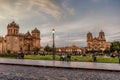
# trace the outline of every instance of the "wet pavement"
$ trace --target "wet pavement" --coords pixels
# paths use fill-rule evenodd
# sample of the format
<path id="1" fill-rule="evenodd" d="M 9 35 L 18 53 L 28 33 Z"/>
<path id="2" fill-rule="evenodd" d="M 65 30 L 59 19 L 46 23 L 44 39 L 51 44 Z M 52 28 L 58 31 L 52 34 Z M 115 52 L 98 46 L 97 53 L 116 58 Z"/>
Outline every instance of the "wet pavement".
<path id="1" fill-rule="evenodd" d="M 6 65 L 0 64 L 0 80 L 120 80 L 120 72 L 112 71 L 106 71 L 94 70 L 90 70 L 74 69 L 58 68 L 48 68 L 42 67 L 26 66 L 10 65 Z"/>
<path id="2" fill-rule="evenodd" d="M 20 65 L 33 66 L 52 67 L 67 68 L 83 69 L 87 69 L 100 70 L 105 70 L 116 71 L 120 71 L 120 64 L 115 64 L 105 63 L 101 63 L 87 62 L 71 62 L 59 61 L 55 61 L 41 60 L 33 60 L 19 59 L 12 59 L 0 58 L 0 64 L 11 64 Z"/>

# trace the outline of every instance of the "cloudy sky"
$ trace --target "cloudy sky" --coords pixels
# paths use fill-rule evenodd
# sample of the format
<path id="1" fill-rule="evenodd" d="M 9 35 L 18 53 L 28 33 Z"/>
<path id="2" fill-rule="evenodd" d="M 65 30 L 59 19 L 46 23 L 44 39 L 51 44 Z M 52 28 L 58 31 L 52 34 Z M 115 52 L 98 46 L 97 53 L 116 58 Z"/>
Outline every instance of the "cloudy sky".
<path id="1" fill-rule="evenodd" d="M 102 30 L 105 32 L 106 37 L 107 41 L 111 41 L 118 40 L 120 41 L 120 0 L 0 0 L 0 34 L 1 36 L 5 36 L 7 32 L 7 25 L 13 21 L 15 21 L 20 27 L 20 31 L 21 33 L 25 33 L 29 30 L 30 31 L 36 27 L 41 31 L 41 45 L 44 46 L 48 44 L 51 45 L 52 43 L 52 28 L 55 28 L 55 36 L 56 46 L 69 46 L 74 44 L 74 45 L 86 47 L 86 35 L 89 31 L 93 33 L 94 34 L 92 35 L 97 37 L 99 32 Z"/>

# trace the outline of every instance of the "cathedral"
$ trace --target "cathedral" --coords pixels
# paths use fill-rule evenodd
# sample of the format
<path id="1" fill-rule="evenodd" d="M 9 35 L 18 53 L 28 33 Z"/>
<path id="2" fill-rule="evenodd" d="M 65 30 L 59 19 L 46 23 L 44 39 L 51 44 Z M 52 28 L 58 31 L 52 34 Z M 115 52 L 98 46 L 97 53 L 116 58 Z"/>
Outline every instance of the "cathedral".
<path id="1" fill-rule="evenodd" d="M 40 32 L 36 27 L 35 29 L 31 31 L 31 34 L 28 30 L 28 32 L 24 34 L 19 32 L 19 28 L 20 28 L 18 24 L 17 25 L 14 21 L 12 22 L 11 23 L 7 25 L 7 35 L 4 36 L 6 37 L 0 37 L 0 53 L 4 53 L 9 50 L 13 52 L 24 51 L 24 52 L 29 51 L 33 51 L 33 50 L 35 47 L 40 48 Z"/>
<path id="2" fill-rule="evenodd" d="M 94 39 L 91 32 L 88 32 L 87 37 L 87 49 L 90 50 L 97 50 L 95 51 L 99 50 L 103 50 L 102 51 L 111 49 L 110 48 L 110 42 L 106 42 L 106 40 L 104 32 L 102 30 L 99 32 L 99 36 L 98 37 L 94 37 Z"/>

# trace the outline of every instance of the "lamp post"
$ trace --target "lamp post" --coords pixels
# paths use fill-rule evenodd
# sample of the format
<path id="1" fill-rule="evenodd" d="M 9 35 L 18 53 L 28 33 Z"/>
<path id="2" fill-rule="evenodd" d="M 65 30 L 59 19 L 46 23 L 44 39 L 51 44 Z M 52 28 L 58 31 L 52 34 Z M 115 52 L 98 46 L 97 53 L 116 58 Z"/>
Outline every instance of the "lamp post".
<path id="1" fill-rule="evenodd" d="M 53 37 L 53 60 L 55 60 L 55 44 L 54 37 L 55 29 L 52 29 Z"/>

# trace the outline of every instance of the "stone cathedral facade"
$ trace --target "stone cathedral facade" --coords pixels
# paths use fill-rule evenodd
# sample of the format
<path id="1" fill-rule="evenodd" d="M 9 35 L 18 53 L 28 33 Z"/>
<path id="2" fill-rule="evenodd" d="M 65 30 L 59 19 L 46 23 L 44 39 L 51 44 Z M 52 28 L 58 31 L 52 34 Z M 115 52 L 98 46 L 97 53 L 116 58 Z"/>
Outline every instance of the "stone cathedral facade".
<path id="1" fill-rule="evenodd" d="M 28 32 L 24 34 L 19 32 L 19 28 L 20 28 L 18 24 L 16 24 L 13 20 L 13 22 L 7 25 L 7 35 L 4 36 L 6 37 L 0 37 L 0 53 L 3 53 L 7 51 L 8 50 L 16 52 L 21 51 L 25 51 L 23 52 L 27 51 L 31 51 L 36 47 L 40 48 L 40 32 L 36 27 L 35 29 L 31 31 L 31 34 L 28 30 Z"/>
<path id="2" fill-rule="evenodd" d="M 92 33 L 90 32 L 88 32 L 87 37 L 87 49 L 90 50 L 100 50 L 104 51 L 105 50 L 109 50 L 110 48 L 110 44 L 111 46 L 110 42 L 106 42 L 106 40 L 105 35 L 103 31 L 101 31 L 100 30 L 99 35 L 98 37 L 93 37 Z"/>

